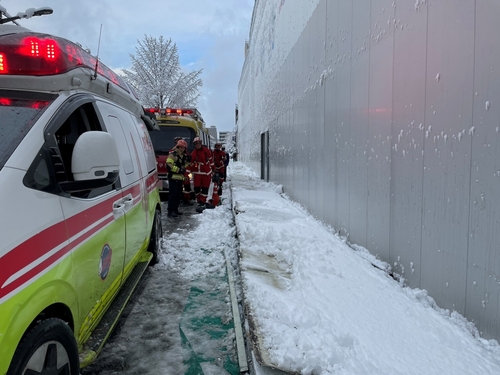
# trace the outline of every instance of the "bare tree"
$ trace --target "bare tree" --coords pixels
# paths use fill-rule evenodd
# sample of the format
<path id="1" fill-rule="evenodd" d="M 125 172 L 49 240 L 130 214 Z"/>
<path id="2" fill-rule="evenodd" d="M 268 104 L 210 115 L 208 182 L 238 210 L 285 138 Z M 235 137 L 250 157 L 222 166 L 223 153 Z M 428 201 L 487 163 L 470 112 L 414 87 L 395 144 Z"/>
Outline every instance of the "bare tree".
<path id="1" fill-rule="evenodd" d="M 200 77 L 202 70 L 184 73 L 181 68 L 176 44 L 170 39 L 166 39 L 160 35 L 159 39 L 145 35 L 144 39 L 138 42 L 136 49 L 136 55 L 130 55 L 132 62 L 132 70 L 124 70 L 123 77 L 137 92 L 144 106 L 161 108 L 170 107 L 195 107 L 200 94 L 198 89 L 203 85 Z"/>

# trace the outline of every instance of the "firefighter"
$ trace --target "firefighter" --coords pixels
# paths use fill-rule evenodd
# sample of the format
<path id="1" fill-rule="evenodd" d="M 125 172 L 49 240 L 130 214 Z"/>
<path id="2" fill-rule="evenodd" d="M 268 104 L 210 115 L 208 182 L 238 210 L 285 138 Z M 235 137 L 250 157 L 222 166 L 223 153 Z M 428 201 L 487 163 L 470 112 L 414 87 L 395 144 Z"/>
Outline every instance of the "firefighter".
<path id="1" fill-rule="evenodd" d="M 196 137 L 193 141 L 195 148 L 191 154 L 191 164 L 190 168 L 194 176 L 194 191 L 199 207 L 214 208 L 212 204 L 208 202 L 208 193 L 214 168 L 212 157 L 212 153 L 209 148 L 202 144 L 202 141 L 200 137 Z"/>
<path id="2" fill-rule="evenodd" d="M 225 164 L 226 158 L 226 153 L 221 149 L 222 145 L 221 143 L 216 143 L 214 147 L 213 156 L 215 177 L 217 181 L 218 185 L 218 196 L 222 195 L 222 185 L 224 181 L 226 168 Z"/>
<path id="3" fill-rule="evenodd" d="M 166 161 L 167 168 L 169 172 L 168 175 L 169 188 L 168 201 L 168 217 L 175 218 L 182 214 L 178 209 L 182 194 L 183 184 L 185 177 L 186 168 L 189 164 L 186 151 L 187 149 L 187 143 L 182 139 L 177 141 L 176 146 L 170 151 Z"/>
<path id="4" fill-rule="evenodd" d="M 181 194 L 181 198 L 180 203 L 182 205 L 188 206 L 192 206 L 193 204 L 191 201 L 191 182 L 189 178 L 189 167 L 188 165 L 184 174 L 185 178 L 183 184 L 183 190 Z M 185 152 L 185 153 L 187 161 L 190 162 L 191 160 L 191 155 L 187 152 L 187 148 Z M 179 140 L 184 140 L 184 138 L 182 137 L 176 137 L 174 138 L 175 146 Z"/>

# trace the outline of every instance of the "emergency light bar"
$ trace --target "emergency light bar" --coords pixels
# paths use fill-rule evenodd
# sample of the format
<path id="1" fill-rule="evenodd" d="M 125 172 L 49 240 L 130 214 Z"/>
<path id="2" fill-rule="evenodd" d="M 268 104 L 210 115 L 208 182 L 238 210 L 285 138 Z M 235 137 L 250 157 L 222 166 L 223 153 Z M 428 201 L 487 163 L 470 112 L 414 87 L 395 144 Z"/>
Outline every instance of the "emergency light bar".
<path id="1" fill-rule="evenodd" d="M 62 74 L 77 68 L 87 68 L 95 71 L 96 63 L 96 58 L 79 46 L 63 38 L 51 36 L 46 34 L 36 33 L 28 32 L 30 33 L 19 33 L 0 36 L 0 75 L 17 75 L 44 76 Z M 106 66 L 99 61 L 97 69 L 97 73 L 120 87 L 130 93 L 128 86 L 123 79 Z"/>
<path id="2" fill-rule="evenodd" d="M 176 115 L 180 115 L 189 114 L 189 115 L 193 114 L 193 110 L 187 109 L 179 109 L 167 108 L 166 111 L 167 114 Z"/>
<path id="3" fill-rule="evenodd" d="M 151 113 L 157 113 L 163 115 L 175 115 L 179 116 L 188 115 L 193 115 L 194 113 L 195 112 L 191 109 L 173 108 L 145 108 L 145 111 Z"/>

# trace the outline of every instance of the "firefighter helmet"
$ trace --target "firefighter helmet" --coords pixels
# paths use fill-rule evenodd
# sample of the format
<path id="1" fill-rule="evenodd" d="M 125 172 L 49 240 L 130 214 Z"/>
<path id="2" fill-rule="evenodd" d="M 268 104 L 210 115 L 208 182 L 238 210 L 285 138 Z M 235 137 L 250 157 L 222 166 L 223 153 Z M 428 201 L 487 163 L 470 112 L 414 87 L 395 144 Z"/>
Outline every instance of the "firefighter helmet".
<path id="1" fill-rule="evenodd" d="M 182 147 L 187 148 L 187 142 L 185 140 L 181 139 L 179 141 L 178 139 L 176 146 L 178 147 Z"/>
<path id="2" fill-rule="evenodd" d="M 200 143 L 201 145 L 202 141 L 200 137 L 195 137 L 193 140 L 193 144 Z"/>

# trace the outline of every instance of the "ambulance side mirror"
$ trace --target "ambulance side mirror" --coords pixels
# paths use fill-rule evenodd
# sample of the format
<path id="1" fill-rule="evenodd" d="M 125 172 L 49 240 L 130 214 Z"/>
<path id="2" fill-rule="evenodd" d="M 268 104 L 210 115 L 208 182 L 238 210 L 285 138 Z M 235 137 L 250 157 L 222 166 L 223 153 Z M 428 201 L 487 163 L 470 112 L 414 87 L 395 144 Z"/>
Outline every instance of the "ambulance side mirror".
<path id="1" fill-rule="evenodd" d="M 120 161 L 118 152 L 115 141 L 109 133 L 100 131 L 88 131 L 79 136 L 76 142 L 72 155 L 71 171 L 75 181 L 64 182 L 60 184 L 63 191 L 69 193 L 109 186 L 116 182 L 119 176 L 119 171 Z"/>

